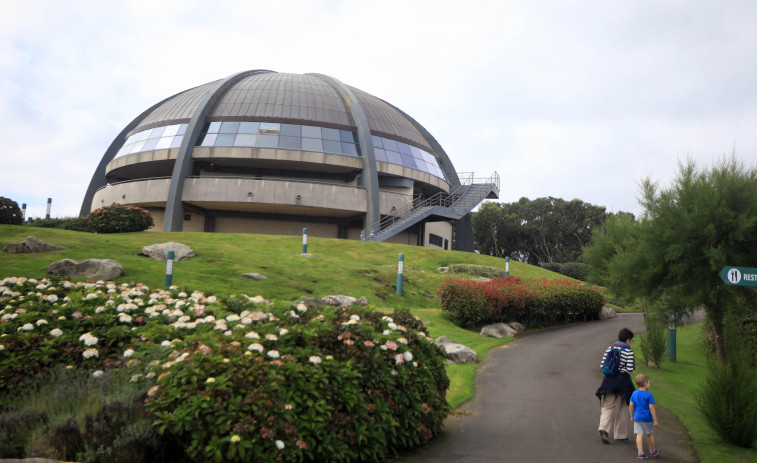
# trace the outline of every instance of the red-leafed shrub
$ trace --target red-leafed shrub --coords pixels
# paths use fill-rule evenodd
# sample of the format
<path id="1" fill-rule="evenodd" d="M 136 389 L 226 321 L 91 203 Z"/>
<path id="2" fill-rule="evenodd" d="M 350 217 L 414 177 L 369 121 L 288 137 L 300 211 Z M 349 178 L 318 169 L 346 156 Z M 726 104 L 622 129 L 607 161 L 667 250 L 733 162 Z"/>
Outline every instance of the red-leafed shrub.
<path id="1" fill-rule="evenodd" d="M 110 206 L 100 208 L 93 211 L 86 216 L 86 225 L 92 232 L 99 233 L 118 233 L 144 231 L 153 226 L 154 223 L 151 214 L 146 210 L 138 207 L 122 205 L 115 203 Z"/>
<path id="2" fill-rule="evenodd" d="M 516 321 L 529 326 L 544 326 L 596 319 L 604 301 L 601 291 L 598 287 L 567 280 L 523 280 L 511 276 L 503 278 L 496 278 L 486 282 L 467 280 L 446 279 L 437 292 L 441 302 L 442 310 L 458 325 L 469 329 L 491 323 Z"/>

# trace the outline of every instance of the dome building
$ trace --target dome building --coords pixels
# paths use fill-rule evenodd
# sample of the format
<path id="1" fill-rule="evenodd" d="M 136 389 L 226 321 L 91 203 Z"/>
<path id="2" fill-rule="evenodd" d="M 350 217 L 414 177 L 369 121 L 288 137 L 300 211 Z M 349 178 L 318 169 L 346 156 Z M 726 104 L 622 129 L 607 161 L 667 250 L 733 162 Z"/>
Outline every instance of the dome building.
<path id="1" fill-rule="evenodd" d="M 134 119 L 113 141 L 97 167 L 82 204 L 81 214 L 114 203 L 140 206 L 152 212 L 156 229 L 167 231 L 194 231 L 299 235 L 305 227 L 311 236 L 385 241 L 450 249 L 454 240 L 459 250 L 474 250 L 469 212 L 484 199 L 497 197 L 500 189 L 497 174 L 482 182 L 460 176 L 435 138 L 411 117 L 385 101 L 325 75 L 280 73 L 254 69 L 186 90 L 157 103 Z"/>

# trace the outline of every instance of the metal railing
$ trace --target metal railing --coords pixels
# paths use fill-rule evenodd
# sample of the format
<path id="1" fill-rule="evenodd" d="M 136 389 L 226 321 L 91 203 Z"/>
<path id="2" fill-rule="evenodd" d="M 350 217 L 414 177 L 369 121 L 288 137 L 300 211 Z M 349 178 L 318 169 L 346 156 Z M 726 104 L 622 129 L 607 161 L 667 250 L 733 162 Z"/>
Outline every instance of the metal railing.
<path id="1" fill-rule="evenodd" d="M 377 235 L 402 219 L 412 214 L 412 212 L 436 206 L 451 207 L 468 210 L 474 208 L 476 203 L 480 201 L 479 197 L 484 191 L 494 187 L 499 191 L 500 183 L 500 177 L 496 171 L 486 180 L 476 179 L 473 172 L 463 175 L 457 174 L 461 181 L 461 185 L 451 193 L 440 192 L 424 200 L 418 195 L 414 196 L 412 205 L 389 216 L 384 217 L 361 232 L 361 240 L 373 240 Z M 476 188 L 472 188 L 475 184 Z"/>

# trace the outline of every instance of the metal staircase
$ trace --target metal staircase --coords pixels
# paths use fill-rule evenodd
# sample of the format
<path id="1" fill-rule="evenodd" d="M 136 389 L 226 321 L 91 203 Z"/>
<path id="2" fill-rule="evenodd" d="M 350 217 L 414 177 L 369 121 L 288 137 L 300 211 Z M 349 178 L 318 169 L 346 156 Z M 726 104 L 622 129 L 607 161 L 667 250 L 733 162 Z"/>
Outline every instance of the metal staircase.
<path id="1" fill-rule="evenodd" d="M 488 198 L 498 198 L 500 185 L 499 175 L 495 171 L 487 180 L 473 178 L 473 172 L 466 178 L 462 179 L 462 183 L 453 193 L 439 193 L 427 199 L 414 202 L 412 206 L 392 216 L 387 216 L 361 232 L 361 239 L 381 242 L 430 217 L 445 219 L 460 219 L 466 215 L 482 201 Z"/>

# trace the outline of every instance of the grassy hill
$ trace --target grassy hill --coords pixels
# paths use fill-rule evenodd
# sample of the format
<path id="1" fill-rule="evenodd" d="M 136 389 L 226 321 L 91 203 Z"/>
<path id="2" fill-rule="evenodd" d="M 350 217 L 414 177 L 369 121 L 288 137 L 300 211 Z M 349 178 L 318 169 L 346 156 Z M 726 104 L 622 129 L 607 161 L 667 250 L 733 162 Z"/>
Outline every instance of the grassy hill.
<path id="1" fill-rule="evenodd" d="M 368 298 L 369 302 L 378 307 L 401 308 L 439 308 L 434 292 L 447 276 L 435 269 L 455 263 L 464 263 L 485 265 L 504 269 L 504 259 L 455 251 L 443 251 L 413 246 L 309 237 L 308 250 L 313 258 L 299 257 L 302 248 L 301 237 L 241 234 L 234 234 L 146 232 L 102 235 L 36 227 L 0 225 L 0 247 L 4 248 L 8 242 L 23 241 L 29 234 L 49 243 L 65 246 L 68 250 L 46 253 L 17 255 L 0 252 L 0 278 L 10 276 L 45 277 L 47 265 L 65 258 L 81 261 L 89 258 L 112 259 L 120 262 L 126 272 L 116 283 L 135 281 L 157 288 L 164 284 L 165 262 L 139 256 L 143 246 L 171 241 L 183 243 L 192 248 L 198 256 L 174 263 L 174 285 L 216 294 L 235 294 L 262 295 L 268 299 L 295 300 L 301 296 L 318 297 L 337 294 Z M 522 278 L 558 278 L 558 274 L 518 262 L 511 262 L 510 274 Z M 399 253 L 404 253 L 404 296 L 396 296 L 397 262 Z M 265 275 L 267 280 L 254 281 L 240 275 L 254 272 Z"/>

